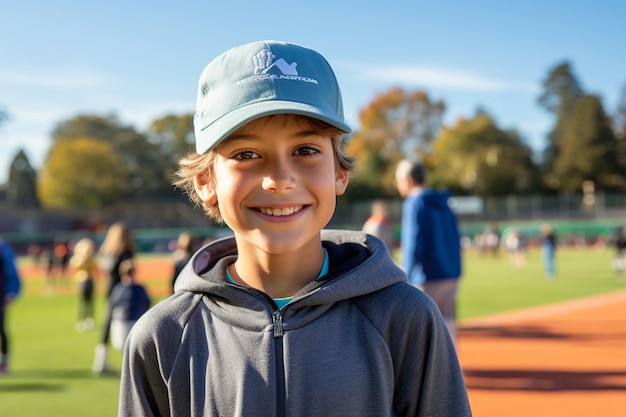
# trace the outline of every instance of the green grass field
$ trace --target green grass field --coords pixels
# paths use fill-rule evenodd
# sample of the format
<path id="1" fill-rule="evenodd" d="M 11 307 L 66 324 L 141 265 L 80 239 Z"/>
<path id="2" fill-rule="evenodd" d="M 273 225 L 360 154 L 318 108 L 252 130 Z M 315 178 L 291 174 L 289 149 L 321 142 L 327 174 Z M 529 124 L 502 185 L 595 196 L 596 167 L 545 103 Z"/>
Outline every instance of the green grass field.
<path id="1" fill-rule="evenodd" d="M 544 275 L 540 250 L 532 250 L 528 253 L 526 267 L 522 268 L 511 268 L 507 253 L 501 253 L 497 259 L 486 255 L 480 256 L 475 253 L 466 254 L 464 258 L 464 274 L 460 284 L 460 291 L 458 305 L 458 315 L 460 319 L 476 317 L 558 302 L 626 288 L 626 283 L 617 279 L 611 267 L 611 261 L 614 253 L 611 248 L 599 249 L 579 249 L 567 248 L 558 250 L 556 258 L 557 276 L 553 279 L 547 279 Z"/>
<path id="2" fill-rule="evenodd" d="M 26 277 L 26 294 L 10 307 L 8 314 L 8 325 L 12 340 L 11 374 L 0 378 L 0 416 L 82 416 L 116 416 L 119 385 L 119 376 L 95 377 L 91 372 L 94 348 L 98 340 L 105 301 L 101 294 L 97 299 L 96 330 L 82 333 L 75 331 L 76 297 L 70 290 L 66 295 L 43 296 L 43 281 L 41 277 Z M 626 288 L 626 283 L 617 281 L 610 268 L 611 249 L 588 250 L 565 249 L 559 251 L 557 258 L 558 276 L 552 281 L 546 279 L 542 271 L 540 253 L 529 252 L 527 267 L 520 269 L 511 268 L 505 253 L 496 258 L 481 257 L 474 253 L 467 253 L 464 259 L 464 271 L 459 300 L 459 315 L 461 319 L 481 316 L 613 291 Z M 167 269 L 162 269 L 164 276 L 157 276 L 149 284 L 150 291 L 163 294 L 167 292 Z M 122 358 L 121 352 L 111 350 L 110 363 L 119 370 Z"/>

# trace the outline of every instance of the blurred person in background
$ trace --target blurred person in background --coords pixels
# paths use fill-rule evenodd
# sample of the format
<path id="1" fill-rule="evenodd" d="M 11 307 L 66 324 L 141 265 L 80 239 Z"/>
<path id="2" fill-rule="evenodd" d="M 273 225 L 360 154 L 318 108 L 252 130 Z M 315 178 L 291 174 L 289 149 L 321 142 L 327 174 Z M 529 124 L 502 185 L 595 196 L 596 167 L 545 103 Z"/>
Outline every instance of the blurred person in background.
<path id="1" fill-rule="evenodd" d="M 500 242 L 500 238 L 497 224 L 490 224 L 484 234 L 484 242 L 485 248 L 484 246 L 485 251 L 495 257 L 498 256 L 499 252 Z"/>
<path id="2" fill-rule="evenodd" d="M 106 293 L 108 297 L 116 284 L 120 282 L 119 266 L 124 260 L 133 259 L 136 251 L 135 245 L 131 231 L 125 223 L 121 222 L 115 222 L 108 229 L 103 242 L 100 246 L 98 253 L 100 268 L 107 274 L 108 280 Z"/>
<path id="3" fill-rule="evenodd" d="M 615 238 L 613 242 L 613 245 L 615 249 L 615 255 L 612 261 L 612 267 L 615 273 L 618 280 L 623 280 L 624 271 L 626 268 L 626 227 L 616 229 Z"/>
<path id="4" fill-rule="evenodd" d="M 108 312 L 111 323 L 111 343 L 115 350 L 122 350 L 127 337 L 131 329 L 135 323 L 149 308 L 151 302 L 146 288 L 135 280 L 135 276 L 136 268 L 133 260 L 129 259 L 122 262 L 120 266 L 120 271 L 121 281 L 114 288 L 109 299 Z"/>
<path id="5" fill-rule="evenodd" d="M 172 294 L 174 291 L 174 287 L 177 277 L 190 259 L 195 250 L 195 242 L 196 240 L 192 234 L 188 232 L 182 232 L 178 237 L 176 241 L 176 245 L 172 255 L 173 261 L 173 270 L 171 280 L 171 286 Z"/>
<path id="6" fill-rule="evenodd" d="M 509 255 L 509 262 L 510 266 L 516 269 L 525 268 L 527 263 L 526 250 L 526 240 L 521 230 L 517 229 L 514 229 L 507 234 L 504 241 L 504 245 Z"/>
<path id="7" fill-rule="evenodd" d="M 383 200 L 377 199 L 372 202 L 371 209 L 371 214 L 362 227 L 362 231 L 380 238 L 385 244 L 392 255 L 396 245 L 393 228 L 389 213 L 389 205 Z"/>
<path id="8" fill-rule="evenodd" d="M 124 222 L 116 222 L 109 227 L 98 252 L 100 268 L 107 274 L 108 279 L 106 293 L 108 302 L 114 288 L 121 281 L 120 266 L 125 260 L 133 260 L 136 253 L 136 249 L 131 230 Z M 111 315 L 107 314 L 103 327 L 103 332 L 100 341 L 95 349 L 94 363 L 92 369 L 96 374 L 107 374 L 112 372 L 107 363 L 108 347 L 110 335 L 111 319 Z"/>
<path id="9" fill-rule="evenodd" d="M 15 253 L 12 248 L 7 242 L 0 238 L 0 375 L 8 374 L 9 344 L 9 339 L 6 329 L 6 316 L 7 306 L 19 295 L 21 287 L 21 282 L 19 273 L 16 262 L 17 262 Z"/>
<path id="10" fill-rule="evenodd" d="M 94 326 L 94 302 L 93 298 L 94 294 L 95 278 L 99 271 L 96 255 L 96 246 L 94 241 L 89 238 L 82 238 L 75 244 L 73 253 L 70 259 L 69 263 L 74 272 L 74 276 L 78 284 L 79 290 L 78 319 L 76 326 L 77 331 L 91 330 Z"/>
<path id="11" fill-rule="evenodd" d="M 401 230 L 401 251 L 402 265 L 412 285 L 420 287 L 436 302 L 452 337 L 456 341 L 456 307 L 458 284 L 461 274 L 461 243 L 456 216 L 448 204 L 450 193 L 436 191 L 425 186 L 425 173 L 422 165 L 403 159 L 397 166 L 395 176 L 396 188 L 403 198 Z"/>
<path id="12" fill-rule="evenodd" d="M 541 240 L 543 261 L 544 271 L 547 278 L 554 278 L 556 275 L 556 261 L 555 261 L 557 245 L 557 240 L 555 232 L 550 224 L 545 223 L 541 227 Z"/>
<path id="13" fill-rule="evenodd" d="M 69 260 L 71 256 L 71 246 L 70 242 L 63 239 L 57 239 L 53 242 L 49 253 L 47 275 L 47 295 L 52 296 L 54 293 L 55 280 L 58 280 L 57 284 L 67 286 L 68 282 L 67 277 L 67 272 Z"/>

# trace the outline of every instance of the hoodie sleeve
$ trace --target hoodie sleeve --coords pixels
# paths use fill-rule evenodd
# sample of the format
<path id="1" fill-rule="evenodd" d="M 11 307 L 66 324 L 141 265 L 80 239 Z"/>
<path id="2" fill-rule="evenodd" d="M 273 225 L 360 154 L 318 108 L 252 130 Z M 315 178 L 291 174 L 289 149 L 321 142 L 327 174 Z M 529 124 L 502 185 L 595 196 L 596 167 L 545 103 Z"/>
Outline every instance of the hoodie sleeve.
<path id="1" fill-rule="evenodd" d="M 125 343 L 121 375 L 118 417 L 131 416 L 135 417 L 168 416 L 175 413 L 171 410 L 172 392 L 172 371 L 180 349 L 183 331 L 189 317 L 202 298 L 186 292 L 173 295 L 159 303 L 142 315 L 132 328 Z M 176 399 L 180 403 L 191 403 L 191 393 L 185 389 L 186 384 L 180 384 L 176 390 L 176 395 L 183 396 L 184 400 Z M 177 415 L 191 415 L 185 410 L 176 410 Z M 188 364 L 189 355 L 182 354 L 183 360 Z M 178 378 L 178 381 L 188 381 L 190 376 Z"/>
<path id="2" fill-rule="evenodd" d="M 421 306 L 413 304 L 414 310 L 422 310 L 425 314 L 413 314 L 418 319 L 407 322 L 408 330 L 404 334 L 404 341 L 396 351 L 400 353 L 397 357 L 404 359 L 399 361 L 397 386 L 402 387 L 399 391 L 395 405 L 398 415 L 468 417 L 472 415 L 462 372 L 451 337 L 437 308 L 431 300 L 422 296 Z M 407 300 L 409 307 L 411 302 Z"/>
<path id="3" fill-rule="evenodd" d="M 2 265 L 5 282 L 5 292 L 4 297 L 8 300 L 15 298 L 19 295 L 21 288 L 21 283 L 19 273 L 16 264 L 16 257 L 11 247 L 6 242 L 0 242 L 0 255 L 2 258 Z"/>
<path id="4" fill-rule="evenodd" d="M 362 297 L 355 302 L 381 335 L 385 338 L 394 369 L 393 376 L 394 395 L 393 404 L 393 415 L 400 416 L 470 417 L 472 414 L 462 371 L 453 341 L 443 319 L 433 300 L 420 290 L 405 283 L 398 283 L 367 297 Z"/>

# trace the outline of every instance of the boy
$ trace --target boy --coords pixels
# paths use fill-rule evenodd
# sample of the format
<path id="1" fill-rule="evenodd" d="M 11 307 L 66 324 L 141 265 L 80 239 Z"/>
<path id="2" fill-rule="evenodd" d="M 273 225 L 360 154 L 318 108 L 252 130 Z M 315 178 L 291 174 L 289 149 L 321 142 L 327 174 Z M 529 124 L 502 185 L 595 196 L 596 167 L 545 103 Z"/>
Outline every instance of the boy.
<path id="1" fill-rule="evenodd" d="M 122 350 L 130 330 L 139 318 L 149 309 L 151 301 L 146 288 L 135 280 L 135 264 L 133 259 L 124 259 L 119 265 L 117 271 L 121 280 L 112 288 L 108 301 L 107 315 L 105 322 L 105 334 L 104 341 L 96 345 L 94 362 L 92 370 L 95 374 L 106 375 L 115 373 L 108 363 L 108 339 L 115 350 Z"/>
<path id="2" fill-rule="evenodd" d="M 208 216 L 228 224 L 235 236 L 211 242 L 195 254 L 176 281 L 175 294 L 148 311 L 132 329 L 125 347 L 119 414 L 123 416 L 415 416 L 471 416 L 462 375 L 451 338 L 434 303 L 423 292 L 406 284 L 406 276 L 396 267 L 382 241 L 365 233 L 322 230 L 333 215 L 336 197 L 345 191 L 353 161 L 341 152 L 341 136 L 351 130 L 343 121 L 342 100 L 334 73 L 324 58 L 313 50 L 291 44 L 269 41 L 247 44 L 228 51 L 213 60 L 201 74 L 195 122 L 197 152 L 181 160 L 176 185 L 185 188 L 193 200 L 202 204 Z"/>
<path id="3" fill-rule="evenodd" d="M 116 350 L 122 350 L 131 328 L 136 322 L 150 307 L 150 298 L 145 287 L 135 279 L 135 267 L 133 259 L 128 259 L 121 262 L 119 269 L 121 281 L 113 288 L 109 301 L 109 315 L 111 319 L 111 343 Z"/>

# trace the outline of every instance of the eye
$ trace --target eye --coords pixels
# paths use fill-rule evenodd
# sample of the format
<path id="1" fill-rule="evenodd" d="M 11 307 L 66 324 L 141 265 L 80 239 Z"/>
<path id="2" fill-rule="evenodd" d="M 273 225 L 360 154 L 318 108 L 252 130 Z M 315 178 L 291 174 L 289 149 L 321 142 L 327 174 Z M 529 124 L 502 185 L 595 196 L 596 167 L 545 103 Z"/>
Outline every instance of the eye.
<path id="1" fill-rule="evenodd" d="M 248 160 L 258 158 L 259 156 L 258 154 L 250 150 L 245 150 L 235 154 L 232 159 L 243 160 Z"/>
<path id="2" fill-rule="evenodd" d="M 307 156 L 317 154 L 321 152 L 317 149 L 309 146 L 302 146 L 298 148 L 297 148 L 295 152 L 293 152 L 297 155 Z"/>

